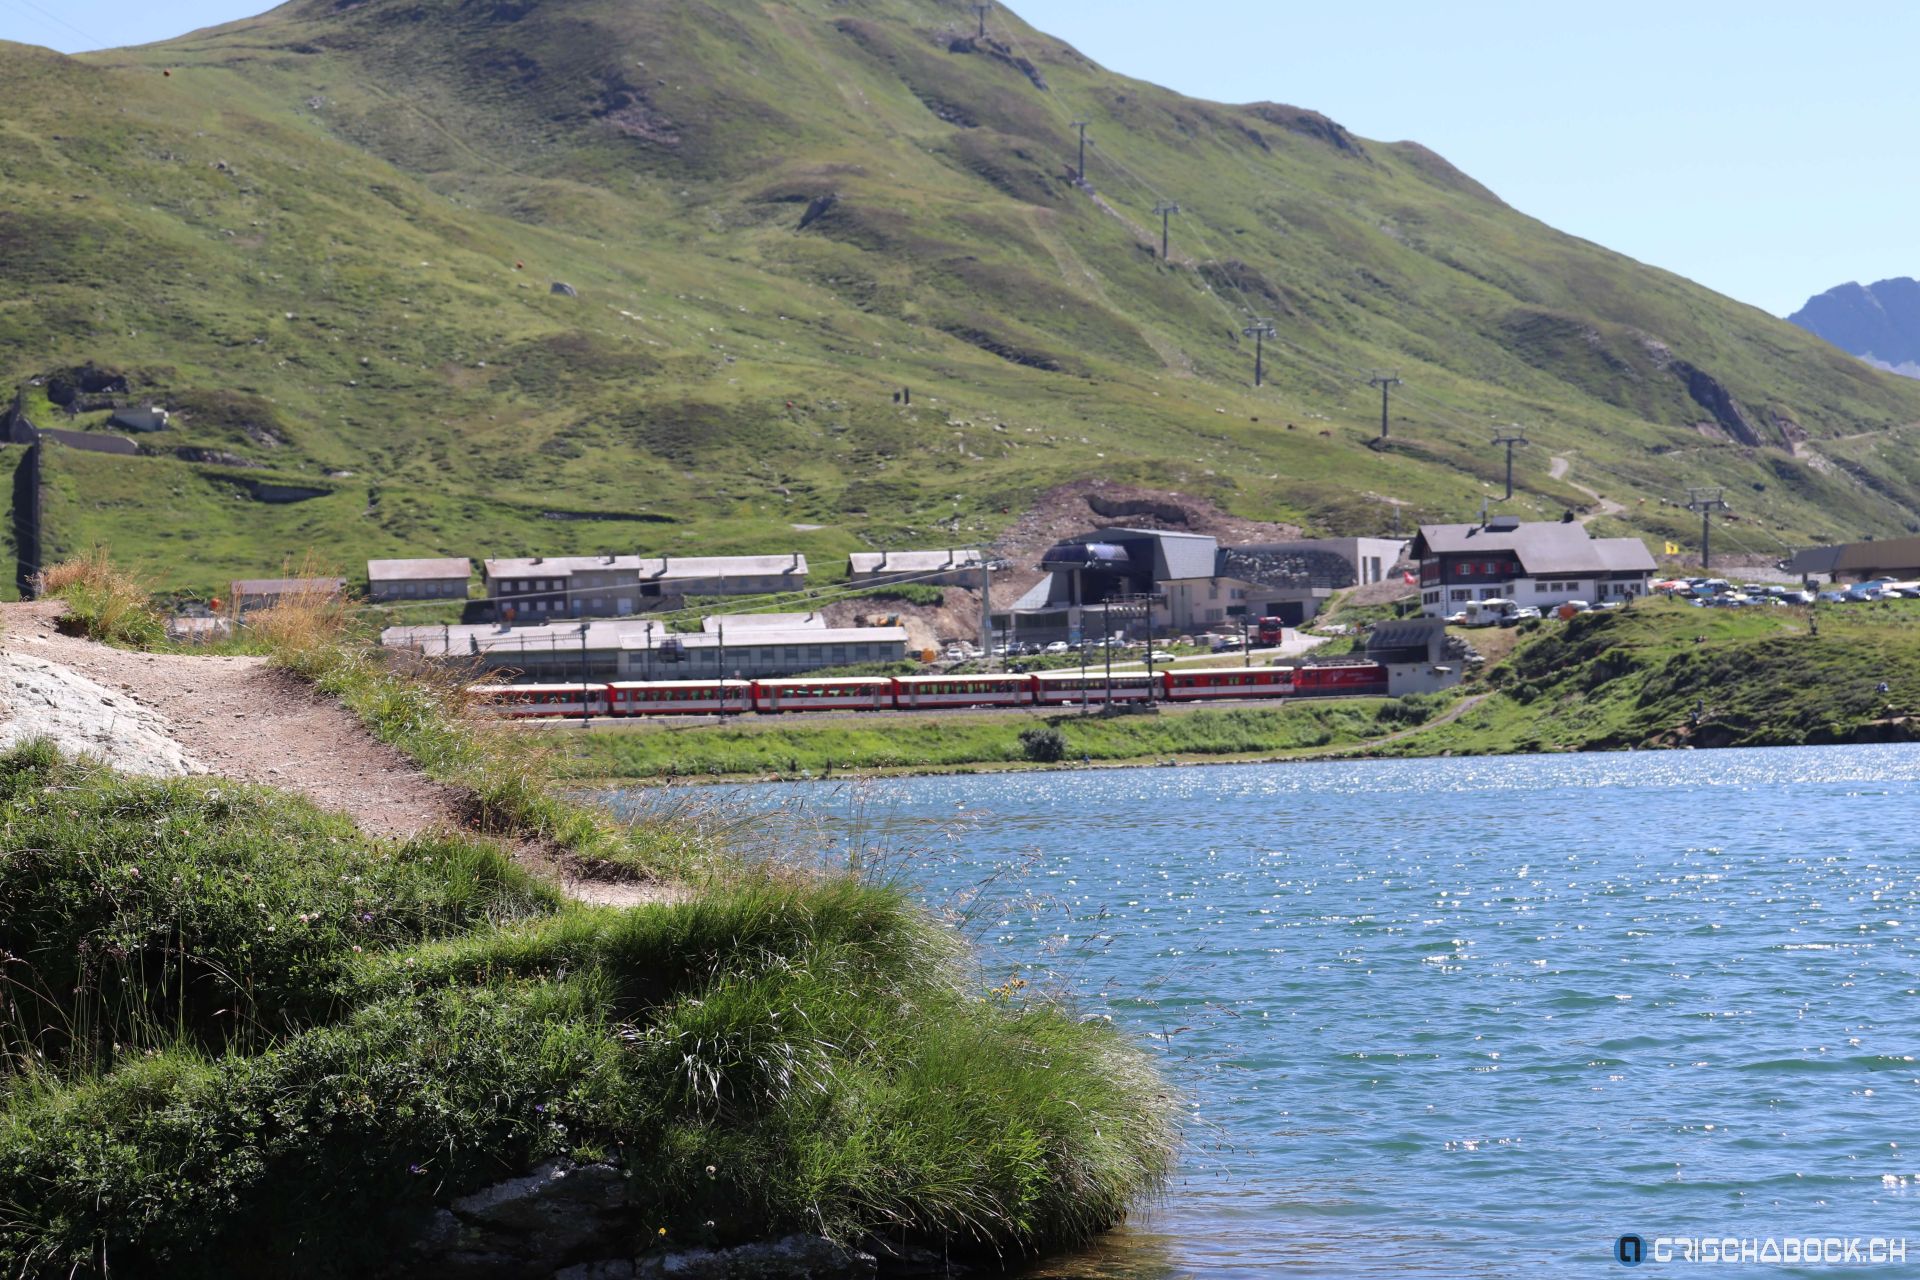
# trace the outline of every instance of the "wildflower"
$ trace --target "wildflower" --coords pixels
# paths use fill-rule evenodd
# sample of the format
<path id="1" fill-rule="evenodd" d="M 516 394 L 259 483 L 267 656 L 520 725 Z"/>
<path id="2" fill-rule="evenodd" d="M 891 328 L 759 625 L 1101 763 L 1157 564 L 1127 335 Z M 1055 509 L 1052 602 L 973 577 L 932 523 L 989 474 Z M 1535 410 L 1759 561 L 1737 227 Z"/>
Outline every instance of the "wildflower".
<path id="1" fill-rule="evenodd" d="M 709 1177 L 714 1177 L 717 1173 L 717 1166 L 710 1164 L 706 1168 L 706 1172 Z"/>
<path id="2" fill-rule="evenodd" d="M 409 1164 L 408 1172 L 413 1176 L 423 1175 L 426 1171 L 421 1164 Z"/>
<path id="3" fill-rule="evenodd" d="M 663 1226 L 658 1229 L 657 1234 L 662 1237 L 667 1236 L 667 1229 Z"/>
<path id="4" fill-rule="evenodd" d="M 535 1104 L 533 1109 L 536 1114 L 544 1114 L 546 1110 L 545 1104 Z"/>
<path id="5" fill-rule="evenodd" d="M 358 945 L 354 945 L 352 949 L 355 954 L 362 954 L 362 947 Z"/>

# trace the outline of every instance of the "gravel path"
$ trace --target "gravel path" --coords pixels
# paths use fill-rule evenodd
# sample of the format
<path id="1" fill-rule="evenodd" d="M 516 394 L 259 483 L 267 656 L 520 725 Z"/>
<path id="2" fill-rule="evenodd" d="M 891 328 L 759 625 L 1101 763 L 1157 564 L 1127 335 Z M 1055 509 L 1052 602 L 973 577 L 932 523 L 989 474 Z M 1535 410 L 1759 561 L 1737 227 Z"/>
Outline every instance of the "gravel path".
<path id="1" fill-rule="evenodd" d="M 159 717 L 184 752 L 212 774 L 295 792 L 324 809 L 349 816 L 371 836 L 396 839 L 465 827 L 461 792 L 429 778 L 402 754 L 374 738 L 356 716 L 293 676 L 270 666 L 264 658 L 140 654 L 61 634 L 55 625 L 64 606 L 51 602 L 0 605 L 0 644 L 6 651 L 53 662 L 124 695 Z M 667 894 L 659 887 L 576 877 L 561 852 L 522 842 L 511 847 L 514 857 L 583 900 L 620 906 L 659 900 Z"/>

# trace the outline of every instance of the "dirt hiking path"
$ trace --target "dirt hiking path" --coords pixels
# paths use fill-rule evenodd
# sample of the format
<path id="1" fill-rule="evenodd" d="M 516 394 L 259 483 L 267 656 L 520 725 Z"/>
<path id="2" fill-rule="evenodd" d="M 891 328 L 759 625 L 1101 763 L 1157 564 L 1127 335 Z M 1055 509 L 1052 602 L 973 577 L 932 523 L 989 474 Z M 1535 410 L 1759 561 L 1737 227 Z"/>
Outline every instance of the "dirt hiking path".
<path id="1" fill-rule="evenodd" d="M 368 836 L 402 840 L 434 832 L 471 831 L 461 791 L 432 779 L 399 752 L 376 739 L 353 713 L 262 658 L 148 654 L 120 650 L 61 633 L 56 625 L 65 607 L 58 601 L 0 605 L 0 649 L 52 661 L 128 697 L 162 717 L 176 743 L 212 774 L 297 793 L 325 810 L 349 816 Z M 502 841 L 514 859 L 580 900 L 611 905 L 633 905 L 670 896 L 663 887 L 580 877 L 565 852 L 528 841 Z"/>

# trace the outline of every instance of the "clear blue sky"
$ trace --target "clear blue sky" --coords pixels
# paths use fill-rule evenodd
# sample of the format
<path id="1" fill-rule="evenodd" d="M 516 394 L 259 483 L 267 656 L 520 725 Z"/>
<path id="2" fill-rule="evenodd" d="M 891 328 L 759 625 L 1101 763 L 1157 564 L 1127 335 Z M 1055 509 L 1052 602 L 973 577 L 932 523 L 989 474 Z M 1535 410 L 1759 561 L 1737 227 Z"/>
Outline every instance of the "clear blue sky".
<path id="1" fill-rule="evenodd" d="M 1920 274 L 1920 172 L 1907 151 L 1909 129 L 1920 120 L 1920 3 L 1797 0 L 1620 0 L 1600 6 L 1512 0 L 1375 0 L 1365 5 L 1269 0 L 1016 0 L 1016 11 L 1114 70 L 1225 102 L 1270 99 L 1322 110 L 1364 137 L 1423 141 L 1523 210 L 1555 225 L 1779 314 L 1795 309 L 1807 296 L 1847 280 Z M 70 50 L 153 41 L 262 10 L 264 0 L 0 0 L 0 37 Z"/>

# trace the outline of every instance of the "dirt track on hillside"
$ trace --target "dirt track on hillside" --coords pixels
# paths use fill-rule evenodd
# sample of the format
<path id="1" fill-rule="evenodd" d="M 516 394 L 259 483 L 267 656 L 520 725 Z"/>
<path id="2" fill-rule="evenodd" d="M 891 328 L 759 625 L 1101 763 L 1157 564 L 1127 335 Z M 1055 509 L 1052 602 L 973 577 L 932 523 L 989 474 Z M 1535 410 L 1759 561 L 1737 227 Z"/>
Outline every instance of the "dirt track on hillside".
<path id="1" fill-rule="evenodd" d="M 323 809 L 346 815 L 372 837 L 400 840 L 434 832 L 470 831 L 463 792 L 430 778 L 402 754 L 374 738 L 355 715 L 262 658 L 143 654 L 121 650 L 63 634 L 56 625 L 64 607 L 57 602 L 0 605 L 0 648 L 49 660 L 124 694 L 165 719 L 172 738 L 213 774 L 298 793 Z M 582 900 L 627 905 L 662 897 L 660 888 L 578 877 L 563 852 L 522 841 L 507 844 L 513 857 Z"/>

